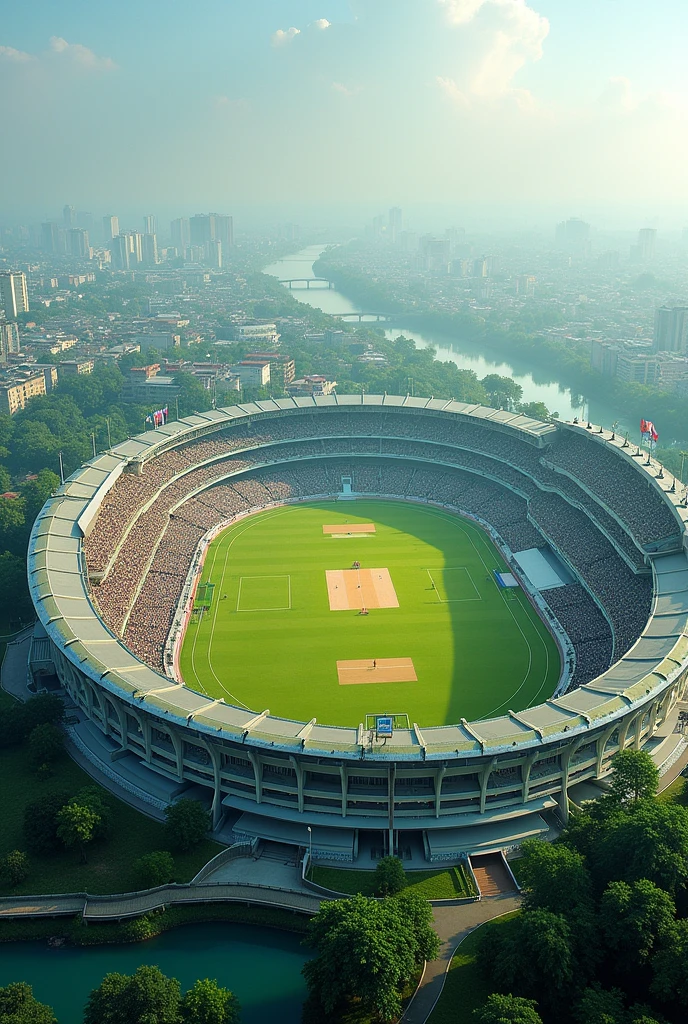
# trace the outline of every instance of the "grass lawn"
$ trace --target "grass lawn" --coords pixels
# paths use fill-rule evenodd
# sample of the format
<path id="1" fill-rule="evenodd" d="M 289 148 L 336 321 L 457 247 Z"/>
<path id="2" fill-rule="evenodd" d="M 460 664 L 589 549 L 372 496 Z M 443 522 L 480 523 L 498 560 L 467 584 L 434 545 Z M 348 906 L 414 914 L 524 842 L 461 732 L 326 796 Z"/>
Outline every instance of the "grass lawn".
<path id="1" fill-rule="evenodd" d="M 513 912 L 481 926 L 467 936 L 460 945 L 452 960 L 443 990 L 439 1000 L 429 1018 L 429 1024 L 471 1024 L 473 1010 L 482 1005 L 491 993 L 491 988 L 484 980 L 478 966 L 477 955 L 480 941 L 488 929 L 498 928 L 511 919 L 519 912 Z"/>
<path id="2" fill-rule="evenodd" d="M 138 888 L 132 865 L 144 853 L 167 847 L 163 826 L 120 801 L 104 791 L 105 798 L 112 807 L 112 831 L 109 839 L 93 845 L 87 852 L 88 864 L 81 865 L 76 851 L 60 851 L 50 856 L 30 856 L 30 874 L 25 882 L 14 888 L 0 886 L 0 895 L 55 893 L 87 891 L 92 894 L 117 893 Z M 29 763 L 26 749 L 22 746 L 0 750 L 0 806 L 2 810 L 0 830 L 0 859 L 13 849 L 26 850 L 22 828 L 24 812 L 27 805 L 54 791 L 65 791 L 71 796 L 84 787 L 95 785 L 94 781 L 66 755 L 55 767 L 54 776 L 39 781 Z M 190 854 L 175 854 L 176 880 L 181 882 L 190 880 L 204 864 L 223 847 L 211 841 L 205 841 Z M 0 713 L 12 703 L 12 698 L 0 690 Z"/>
<path id="3" fill-rule="evenodd" d="M 669 786 L 657 795 L 657 799 L 661 802 L 672 803 L 685 806 L 688 805 L 688 779 L 679 775 Z"/>
<path id="4" fill-rule="evenodd" d="M 471 881 L 463 865 L 432 871 L 410 871 L 406 873 L 407 888 L 429 900 L 465 898 L 475 895 Z M 322 867 L 315 865 L 309 878 L 315 883 L 338 892 L 349 894 L 361 893 L 368 896 L 375 894 L 374 883 L 376 874 L 372 871 L 346 870 Z"/>
<path id="5" fill-rule="evenodd" d="M 496 585 L 492 570 L 507 567 L 485 532 L 459 516 L 405 502 L 359 500 L 345 503 L 313 503 L 270 510 L 235 523 L 216 540 L 207 553 L 202 581 L 215 584 L 209 610 L 189 626 L 181 655 L 182 672 L 189 687 L 258 711 L 269 708 L 272 715 L 355 727 L 372 713 L 406 714 L 421 727 L 489 717 L 528 707 L 551 696 L 559 676 L 560 660 L 555 642 L 520 590 L 503 591 Z M 363 569 L 388 569 L 399 607 L 373 608 L 363 617 L 355 609 L 330 611 L 326 570 L 349 570 L 356 559 Z M 411 658 L 418 681 L 339 684 L 337 661 Z M 374 523 L 374 535 L 324 536 L 323 525 Z"/>

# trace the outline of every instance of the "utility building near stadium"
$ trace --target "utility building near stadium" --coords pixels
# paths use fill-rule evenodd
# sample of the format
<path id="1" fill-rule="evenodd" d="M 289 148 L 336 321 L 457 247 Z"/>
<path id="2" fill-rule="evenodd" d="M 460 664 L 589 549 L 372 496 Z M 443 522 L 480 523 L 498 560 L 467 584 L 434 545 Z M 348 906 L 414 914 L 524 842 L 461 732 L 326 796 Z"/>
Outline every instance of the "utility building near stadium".
<path id="1" fill-rule="evenodd" d="M 590 425 L 544 423 L 513 413 L 450 401 L 392 396 L 334 396 L 263 401 L 192 416 L 130 439 L 83 465 L 46 504 L 35 523 L 29 546 L 28 577 L 38 617 L 28 664 L 35 688 L 62 687 L 70 704 L 70 736 L 84 755 L 127 793 L 161 809 L 182 794 L 205 800 L 224 841 L 253 835 L 312 847 L 314 858 L 355 862 L 362 841 L 388 851 L 421 842 L 428 861 L 452 861 L 465 853 L 508 846 L 546 831 L 548 815 L 565 820 L 571 805 L 608 773 L 613 754 L 627 746 L 672 750 L 669 715 L 686 688 L 688 661 L 688 568 L 684 488 L 631 443 Z M 470 519 L 488 533 L 498 550 L 559 647 L 563 669 L 555 692 L 542 704 L 479 721 L 362 721 L 360 726 L 277 717 L 260 707 L 239 706 L 188 688 L 180 677 L 178 652 L 192 612 L 202 556 L 210 539 L 231 522 L 258 510 L 311 499 L 358 496 L 422 503 Z M 388 686 L 379 712 L 397 711 Z M 331 540 L 339 550 L 351 540 Z"/>

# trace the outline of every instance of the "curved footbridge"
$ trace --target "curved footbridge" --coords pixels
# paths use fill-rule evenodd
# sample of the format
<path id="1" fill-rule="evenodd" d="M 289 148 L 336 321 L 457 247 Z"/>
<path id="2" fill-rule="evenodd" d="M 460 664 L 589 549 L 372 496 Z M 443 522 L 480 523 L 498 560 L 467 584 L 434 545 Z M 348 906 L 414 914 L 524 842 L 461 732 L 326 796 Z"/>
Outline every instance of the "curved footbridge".
<path id="1" fill-rule="evenodd" d="M 272 887 L 258 884 L 220 883 L 173 884 L 139 892 L 105 896 L 92 896 L 84 893 L 46 896 L 8 897 L 0 899 L 0 920 L 8 918 L 20 919 L 44 917 L 81 916 L 86 921 L 103 922 L 124 920 L 172 906 L 225 902 L 231 902 L 254 906 L 265 906 L 310 915 L 316 914 L 323 898 L 295 890 L 279 890 Z"/>

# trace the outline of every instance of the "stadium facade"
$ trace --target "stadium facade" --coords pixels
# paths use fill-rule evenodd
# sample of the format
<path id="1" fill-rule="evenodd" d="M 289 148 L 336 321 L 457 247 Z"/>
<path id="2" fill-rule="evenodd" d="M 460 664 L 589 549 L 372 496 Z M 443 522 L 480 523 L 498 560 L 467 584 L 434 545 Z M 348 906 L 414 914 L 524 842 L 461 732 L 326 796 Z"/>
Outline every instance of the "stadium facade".
<path id="1" fill-rule="evenodd" d="M 207 799 L 216 828 L 229 819 L 237 837 L 254 835 L 312 845 L 314 857 L 355 860 L 361 838 L 397 850 L 413 834 L 434 862 L 542 832 L 548 811 L 566 819 L 572 795 L 607 774 L 612 755 L 627 746 L 655 745 L 688 681 L 688 565 L 682 485 L 628 441 L 588 425 L 543 423 L 522 415 L 454 402 L 400 396 L 335 396 L 264 401 L 196 415 L 130 439 L 83 465 L 46 504 L 33 527 L 27 570 L 38 619 L 28 663 L 34 686 L 62 686 L 73 704 L 69 726 L 76 746 L 127 793 L 161 807 L 182 793 Z M 518 574 L 513 554 L 522 547 L 547 546 L 568 567 L 573 583 L 539 594 L 520 576 L 559 643 L 565 667 L 557 696 L 534 708 L 488 720 L 437 726 L 426 722 L 396 731 L 383 745 L 367 729 L 279 719 L 262 709 L 247 710 L 193 691 L 178 678 L 177 655 L 207 540 L 235 518 L 275 504 L 340 494 L 344 477 L 357 493 L 429 502 L 469 516 L 487 528 Z"/>

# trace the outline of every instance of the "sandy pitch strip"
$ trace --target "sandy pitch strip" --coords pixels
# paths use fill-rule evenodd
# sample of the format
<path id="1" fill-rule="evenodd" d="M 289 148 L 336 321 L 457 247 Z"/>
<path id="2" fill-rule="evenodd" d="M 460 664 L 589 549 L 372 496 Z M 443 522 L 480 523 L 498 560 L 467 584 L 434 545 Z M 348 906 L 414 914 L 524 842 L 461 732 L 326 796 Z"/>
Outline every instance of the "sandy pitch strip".
<path id="1" fill-rule="evenodd" d="M 374 524 L 351 524 L 345 523 L 334 525 L 324 525 L 322 528 L 324 534 L 346 535 L 375 533 L 376 529 Z"/>
<path id="2" fill-rule="evenodd" d="M 351 610 L 359 609 L 397 608 L 399 604 L 389 572 L 386 568 L 368 569 L 326 570 L 326 575 L 330 610 Z"/>
<path id="3" fill-rule="evenodd" d="M 393 658 L 391 659 L 337 661 L 338 680 L 340 685 L 365 684 L 417 681 L 417 676 L 411 658 Z"/>

